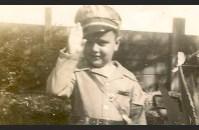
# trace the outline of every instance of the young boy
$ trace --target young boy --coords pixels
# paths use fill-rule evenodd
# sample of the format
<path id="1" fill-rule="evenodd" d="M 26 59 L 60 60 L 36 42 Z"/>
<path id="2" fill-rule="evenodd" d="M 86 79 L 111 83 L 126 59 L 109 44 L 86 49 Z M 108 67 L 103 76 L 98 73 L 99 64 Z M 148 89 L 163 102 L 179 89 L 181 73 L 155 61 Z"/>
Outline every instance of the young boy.
<path id="1" fill-rule="evenodd" d="M 86 6 L 82 6 L 77 12 L 75 22 L 81 24 L 77 24 L 77 27 L 72 29 L 68 39 L 69 49 L 62 49 L 58 58 L 57 63 L 50 75 L 47 82 L 47 92 L 59 96 L 66 96 L 71 99 L 72 107 L 71 120 L 71 124 L 88 125 L 145 125 L 146 123 L 144 108 L 144 104 L 146 96 L 133 73 L 124 68 L 119 62 L 112 60 L 114 53 L 118 48 L 120 43 L 119 40 L 119 32 L 121 21 L 119 14 L 114 10 L 108 6 L 98 5 L 90 5 Z M 76 49 L 83 43 L 84 47 L 81 49 Z"/>

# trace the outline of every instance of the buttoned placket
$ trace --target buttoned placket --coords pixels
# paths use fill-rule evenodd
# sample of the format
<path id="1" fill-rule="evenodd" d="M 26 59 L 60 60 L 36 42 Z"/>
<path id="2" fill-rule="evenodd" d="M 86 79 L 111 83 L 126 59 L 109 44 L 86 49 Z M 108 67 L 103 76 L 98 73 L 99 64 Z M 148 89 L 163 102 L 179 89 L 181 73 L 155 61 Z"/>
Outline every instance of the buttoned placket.
<path id="1" fill-rule="evenodd" d="M 108 90 L 112 88 L 110 88 L 111 86 L 110 87 L 111 83 L 110 80 L 106 79 L 104 83 L 104 85 L 105 89 L 109 92 L 105 95 L 103 95 L 103 99 L 104 97 L 103 102 L 103 110 L 102 108 L 103 112 L 102 110 L 103 116 L 103 117 L 107 119 L 108 120 L 109 120 L 107 116 L 103 114 L 107 114 L 107 112 L 110 108 L 109 104 L 108 103 L 108 102 L 112 102 L 114 99 L 115 95 L 112 93 L 111 92 L 109 93 L 110 90 Z"/>
<path id="2" fill-rule="evenodd" d="M 108 75 L 104 74 L 97 70 L 96 72 L 96 69 L 91 69 L 91 72 L 95 73 L 97 76 L 97 78 L 101 78 L 100 79 L 103 84 L 103 85 L 108 92 L 111 92 L 109 93 L 111 94 L 107 95 L 102 94 L 102 95 L 101 99 L 102 97 L 101 111 L 100 116 L 101 114 L 101 118 L 109 120 L 108 117 L 109 119 L 109 111 L 112 111 L 109 109 L 114 109 L 112 105 L 110 107 L 110 101 L 115 100 L 115 98 L 113 97 L 115 97 L 113 93 L 116 93 L 111 90 L 115 88 L 111 88 L 115 86 L 111 86 L 112 82 L 114 82 L 116 80 L 123 79 L 123 75 L 118 71 L 115 71 L 114 69 L 114 71 L 111 75 L 107 76 Z M 108 99 L 107 97 L 108 95 Z"/>
<path id="3" fill-rule="evenodd" d="M 106 115 L 104 114 L 106 113 L 105 110 L 106 112 L 109 108 L 108 104 L 106 104 L 107 100 L 107 96 L 105 94 L 101 94 L 104 96 L 102 96 L 103 98 L 102 111 L 102 117 L 107 119 Z M 107 85 L 107 79 L 108 78 L 104 79 L 104 83 L 103 83 L 106 90 L 108 86 Z"/>

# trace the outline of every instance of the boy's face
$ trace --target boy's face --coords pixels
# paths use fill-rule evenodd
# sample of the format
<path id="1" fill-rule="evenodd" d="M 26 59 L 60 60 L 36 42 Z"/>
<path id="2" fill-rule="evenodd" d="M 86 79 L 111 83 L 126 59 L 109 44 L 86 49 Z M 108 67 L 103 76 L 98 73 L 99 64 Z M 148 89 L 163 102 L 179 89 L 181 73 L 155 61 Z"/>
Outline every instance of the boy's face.
<path id="1" fill-rule="evenodd" d="M 85 57 L 87 61 L 90 66 L 95 68 L 99 68 L 104 66 L 112 61 L 112 59 L 114 52 L 118 49 L 119 45 L 118 39 L 116 35 L 113 31 L 108 31 L 106 32 L 100 32 L 87 35 L 85 38 L 87 41 L 85 45 L 84 52 Z"/>

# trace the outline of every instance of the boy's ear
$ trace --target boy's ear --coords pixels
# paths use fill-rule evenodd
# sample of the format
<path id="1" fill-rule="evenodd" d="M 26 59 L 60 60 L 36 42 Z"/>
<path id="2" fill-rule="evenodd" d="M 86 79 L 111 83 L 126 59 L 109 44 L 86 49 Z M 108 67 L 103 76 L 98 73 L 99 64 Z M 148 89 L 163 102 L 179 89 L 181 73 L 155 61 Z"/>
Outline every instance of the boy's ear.
<path id="1" fill-rule="evenodd" d="M 116 51 L 119 49 L 121 37 L 117 37 L 116 39 L 116 43 L 115 50 Z"/>

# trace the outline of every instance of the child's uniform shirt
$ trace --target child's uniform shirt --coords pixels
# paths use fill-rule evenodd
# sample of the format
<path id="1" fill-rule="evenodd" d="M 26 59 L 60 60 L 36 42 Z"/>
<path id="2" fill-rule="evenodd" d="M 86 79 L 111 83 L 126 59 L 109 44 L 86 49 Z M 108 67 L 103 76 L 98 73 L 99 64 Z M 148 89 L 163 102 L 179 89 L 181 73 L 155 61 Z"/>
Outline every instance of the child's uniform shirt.
<path id="1" fill-rule="evenodd" d="M 67 53 L 60 51 L 60 55 L 58 58 L 57 63 L 50 75 L 47 82 L 47 92 L 54 94 L 58 96 L 66 96 L 71 98 L 72 112 L 72 116 L 77 117 L 88 117 L 100 119 L 119 121 L 122 121 L 123 119 L 121 115 L 117 109 L 111 102 L 111 100 L 115 100 L 120 103 L 120 106 L 128 113 L 129 117 L 136 116 L 137 124 L 146 124 L 146 120 L 144 115 L 144 109 L 138 111 L 137 116 L 133 106 L 144 106 L 146 96 L 133 73 L 124 68 L 119 62 L 113 61 L 109 64 L 104 67 L 100 68 L 96 68 L 92 69 L 88 67 L 86 61 L 82 58 L 79 60 L 71 58 Z M 95 75 L 100 82 L 104 85 L 104 89 L 107 91 L 108 95 L 106 95 L 97 87 L 99 87 L 96 83 L 88 74 L 89 73 Z"/>

